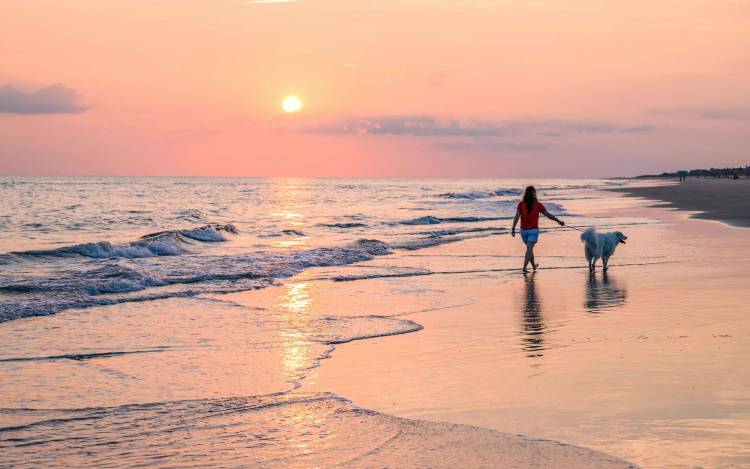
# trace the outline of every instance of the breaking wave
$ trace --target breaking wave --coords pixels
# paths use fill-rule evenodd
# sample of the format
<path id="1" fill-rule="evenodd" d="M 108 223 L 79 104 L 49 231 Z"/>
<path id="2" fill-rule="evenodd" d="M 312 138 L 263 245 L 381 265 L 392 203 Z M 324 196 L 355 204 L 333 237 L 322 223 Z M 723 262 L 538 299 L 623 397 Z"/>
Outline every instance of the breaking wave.
<path id="1" fill-rule="evenodd" d="M 226 234 L 238 234 L 237 229 L 232 225 L 209 224 L 198 228 L 165 231 L 148 234 L 136 241 L 122 244 L 115 244 L 105 241 L 73 245 L 50 250 L 36 250 L 10 253 L 16 256 L 66 256 L 75 255 L 98 259 L 107 258 L 141 258 L 159 256 L 173 256 L 181 254 L 189 248 L 190 241 L 209 242 L 222 242 L 227 240 Z"/>
<path id="2" fill-rule="evenodd" d="M 208 256 L 177 256 L 153 258 L 159 262 L 143 263 L 134 258 L 118 259 L 104 259 L 98 263 L 71 264 L 64 262 L 61 268 L 67 274 L 17 279 L 0 278 L 0 293 L 9 298 L 0 303 L 0 322 L 26 317 L 52 314 L 67 309 L 180 296 L 193 296 L 198 294 L 246 290 L 271 285 L 275 279 L 289 277 L 311 267 L 338 266 L 365 261 L 391 252 L 391 247 L 382 241 L 370 239 L 361 239 L 345 246 L 290 252 L 258 252 L 242 255 Z M 144 295 L 136 293 L 149 289 Z"/>

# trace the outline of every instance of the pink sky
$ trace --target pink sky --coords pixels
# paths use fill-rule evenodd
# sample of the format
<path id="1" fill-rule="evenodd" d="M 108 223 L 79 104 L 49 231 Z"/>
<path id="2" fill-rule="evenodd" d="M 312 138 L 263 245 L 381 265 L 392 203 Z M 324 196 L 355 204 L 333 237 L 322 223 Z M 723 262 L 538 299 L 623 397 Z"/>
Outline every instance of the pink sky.
<path id="1" fill-rule="evenodd" d="M 305 0 L 290 1 L 206 0 L 33 0 L 4 0 L 0 6 L 0 175 L 139 175 L 581 177 L 631 175 L 684 168 L 750 164 L 750 1 L 450 0 Z M 282 115 L 281 100 L 292 93 L 303 99 L 304 113 Z"/>

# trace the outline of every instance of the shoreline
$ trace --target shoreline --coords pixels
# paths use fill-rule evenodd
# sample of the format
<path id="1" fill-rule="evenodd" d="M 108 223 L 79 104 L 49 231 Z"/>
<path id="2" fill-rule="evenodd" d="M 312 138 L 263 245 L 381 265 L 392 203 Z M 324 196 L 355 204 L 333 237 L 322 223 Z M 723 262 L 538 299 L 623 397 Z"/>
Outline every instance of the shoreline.
<path id="1" fill-rule="evenodd" d="M 685 182 L 651 186 L 636 186 L 607 189 L 608 191 L 622 193 L 629 197 L 637 197 L 656 200 L 659 207 L 674 208 L 678 210 L 698 212 L 689 217 L 694 218 L 719 221 L 732 226 L 745 228 L 750 227 L 750 206 L 747 202 L 750 198 L 750 180 L 711 179 L 690 179 Z M 673 182 L 666 179 L 657 179 L 660 183 Z"/>

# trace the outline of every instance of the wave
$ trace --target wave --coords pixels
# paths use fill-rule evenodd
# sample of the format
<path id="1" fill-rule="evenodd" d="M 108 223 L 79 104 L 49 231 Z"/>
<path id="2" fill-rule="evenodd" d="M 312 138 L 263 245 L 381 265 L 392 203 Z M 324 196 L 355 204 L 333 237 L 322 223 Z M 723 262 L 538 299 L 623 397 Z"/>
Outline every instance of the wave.
<path id="1" fill-rule="evenodd" d="M 108 265 L 99 269 L 95 269 L 89 273 L 88 277 L 92 279 L 96 279 L 95 283 L 85 284 L 85 289 L 89 295 L 99 295 L 113 293 L 128 293 L 142 290 L 148 287 L 160 286 L 165 285 L 165 282 L 157 278 L 152 274 L 148 272 L 138 271 L 124 266 L 114 265 Z"/>
<path id="2" fill-rule="evenodd" d="M 339 223 L 321 224 L 315 225 L 320 227 L 339 228 L 345 229 L 352 228 L 364 227 L 368 226 L 364 223 L 354 222 L 350 222 L 346 223 Z"/>
<path id="3" fill-rule="evenodd" d="M 312 340 L 330 345 L 336 345 L 359 340 L 405 334 L 422 330 L 423 326 L 413 321 L 378 315 L 368 315 L 364 316 L 326 316 L 317 321 L 316 327 L 320 331 L 309 338 Z"/>
<path id="4" fill-rule="evenodd" d="M 402 221 L 398 224 L 409 225 L 430 225 L 444 223 L 470 223 L 490 221 L 494 221 L 512 219 L 512 217 L 478 217 L 474 216 L 462 217 L 437 217 L 428 215 L 428 216 L 419 217 L 414 219 Z"/>
<path id="5" fill-rule="evenodd" d="M 105 241 L 73 245 L 50 250 L 35 250 L 9 253 L 16 256 L 50 256 L 55 257 L 75 255 L 93 258 L 140 258 L 160 256 L 174 256 L 184 253 L 190 245 L 189 241 L 212 242 L 222 242 L 227 240 L 226 234 L 237 234 L 238 230 L 232 225 L 209 224 L 198 228 L 164 231 L 148 234 L 135 241 L 122 244 L 115 244 Z"/>
<path id="6" fill-rule="evenodd" d="M 226 234 L 238 234 L 237 228 L 231 224 L 209 224 L 198 228 L 159 232 L 146 235 L 140 239 L 150 239 L 173 235 L 180 236 L 203 242 L 220 242 L 227 241 Z"/>
<path id="7" fill-rule="evenodd" d="M 206 219 L 205 215 L 201 211 L 197 209 L 186 209 L 177 213 L 176 216 L 177 219 L 192 221 L 201 221 Z"/>
<path id="8" fill-rule="evenodd" d="M 130 351 L 112 351 L 87 353 L 69 354 L 55 355 L 35 357 L 22 357 L 0 358 L 0 363 L 23 362 L 50 361 L 65 360 L 84 361 L 94 359 L 107 358 L 135 354 L 142 354 L 162 352 L 166 351 L 166 348 L 155 348 L 151 349 Z"/>
<path id="9" fill-rule="evenodd" d="M 446 230 L 423 233 L 424 237 L 414 240 L 392 243 L 391 247 L 395 249 L 411 251 L 438 246 L 439 245 L 461 241 L 474 238 L 478 238 L 508 233 L 506 228 L 488 227 L 486 228 L 477 228 L 473 229 L 469 228 L 462 230 Z"/>
<path id="10" fill-rule="evenodd" d="M 517 196 L 523 192 L 519 189 L 497 189 L 497 190 L 485 192 L 483 191 L 475 191 L 459 193 L 453 192 L 438 194 L 438 197 L 452 199 L 478 199 L 505 196 Z"/>
<path id="11" fill-rule="evenodd" d="M 295 236 L 302 237 L 307 236 L 303 231 L 294 229 L 287 229 L 285 230 L 278 231 L 267 233 L 263 233 L 258 235 L 259 238 L 276 238 L 286 236 Z"/>
<path id="12" fill-rule="evenodd" d="M 476 227 L 452 229 L 436 230 L 423 233 L 427 238 L 441 238 L 447 236 L 452 236 L 469 233 L 479 233 L 490 232 L 496 234 L 508 233 L 508 228 L 504 227 L 491 227 Z"/>

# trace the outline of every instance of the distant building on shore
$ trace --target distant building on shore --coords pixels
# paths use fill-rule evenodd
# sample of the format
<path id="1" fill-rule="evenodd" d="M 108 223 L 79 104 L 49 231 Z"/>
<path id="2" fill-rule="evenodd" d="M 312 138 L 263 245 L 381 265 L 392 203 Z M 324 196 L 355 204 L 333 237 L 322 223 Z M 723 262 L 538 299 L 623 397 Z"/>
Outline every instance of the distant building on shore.
<path id="1" fill-rule="evenodd" d="M 750 165 L 745 165 L 744 167 L 726 168 L 695 169 L 687 170 L 681 170 L 673 172 L 666 172 L 656 175 L 645 175 L 637 176 L 637 178 L 669 178 L 674 177 L 682 179 L 689 177 L 700 178 L 732 178 L 737 179 L 741 177 L 750 178 Z"/>

